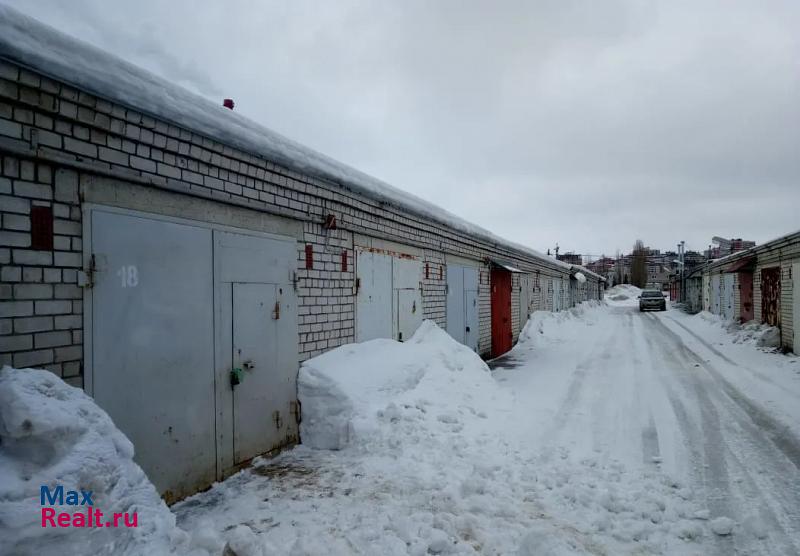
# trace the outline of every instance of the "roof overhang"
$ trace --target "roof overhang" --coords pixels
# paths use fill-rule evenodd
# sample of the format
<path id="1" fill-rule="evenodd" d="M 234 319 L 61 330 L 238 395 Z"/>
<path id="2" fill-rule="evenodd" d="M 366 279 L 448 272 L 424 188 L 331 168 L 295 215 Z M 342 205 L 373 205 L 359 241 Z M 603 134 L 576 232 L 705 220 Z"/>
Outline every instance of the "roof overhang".
<path id="1" fill-rule="evenodd" d="M 723 272 L 729 273 L 734 272 L 747 271 L 751 271 L 754 269 L 756 261 L 756 256 L 750 256 L 738 260 L 734 262 L 724 269 Z"/>
<path id="2" fill-rule="evenodd" d="M 582 273 L 582 272 L 578 271 L 573 273 L 571 277 L 575 279 L 579 282 L 584 284 L 587 280 L 586 276 Z"/>
<path id="3" fill-rule="evenodd" d="M 506 261 L 498 259 L 490 258 L 489 257 L 489 261 L 491 265 L 501 268 L 513 273 L 523 273 L 523 271 L 515 267 L 510 263 Z"/>

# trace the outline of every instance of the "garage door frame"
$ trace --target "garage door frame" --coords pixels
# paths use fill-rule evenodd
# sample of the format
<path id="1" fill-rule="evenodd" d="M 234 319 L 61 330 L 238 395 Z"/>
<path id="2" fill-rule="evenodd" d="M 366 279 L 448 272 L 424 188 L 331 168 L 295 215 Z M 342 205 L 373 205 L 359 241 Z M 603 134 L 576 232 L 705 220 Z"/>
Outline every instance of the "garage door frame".
<path id="1" fill-rule="evenodd" d="M 219 284 L 215 248 L 216 242 L 213 238 L 216 231 L 296 244 L 298 239 L 294 233 L 280 234 L 266 232 L 224 224 L 206 222 L 194 219 L 148 212 L 138 209 L 125 208 L 97 203 L 87 202 L 82 205 L 83 261 L 82 278 L 91 279 L 86 273 L 86 269 L 90 269 L 94 250 L 92 225 L 93 215 L 99 212 L 187 226 L 209 230 L 212 235 L 210 255 L 213 267 L 213 297 L 210 301 L 214 315 L 212 325 L 214 341 L 214 357 L 211 363 L 214 369 L 214 379 L 217 384 L 214 395 L 215 407 L 208 409 L 217 415 L 217 429 L 215 433 L 216 440 L 213 448 L 216 452 L 216 479 L 220 480 L 236 469 L 229 466 L 225 454 L 225 449 L 220 446 L 219 412 L 229 409 L 225 403 L 220 408 L 220 355 L 218 351 L 223 348 L 218 328 L 227 324 L 218 321 L 221 317 Z M 83 295 L 84 389 L 88 395 L 95 397 L 94 376 L 93 296 L 90 282 Z M 290 272 L 296 272 L 295 266 L 290 266 Z M 287 276 L 289 283 L 293 280 Z"/>

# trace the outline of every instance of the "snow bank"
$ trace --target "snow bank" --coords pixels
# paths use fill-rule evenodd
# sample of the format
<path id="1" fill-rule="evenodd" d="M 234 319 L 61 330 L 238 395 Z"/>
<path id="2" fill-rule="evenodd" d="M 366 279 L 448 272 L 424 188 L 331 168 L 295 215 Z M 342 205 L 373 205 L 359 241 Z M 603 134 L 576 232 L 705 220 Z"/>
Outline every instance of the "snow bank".
<path id="1" fill-rule="evenodd" d="M 518 344 L 520 348 L 534 347 L 541 343 L 558 342 L 562 341 L 562 337 L 571 337 L 572 329 L 576 327 L 593 326 L 596 322 L 597 310 L 605 306 L 606 302 L 595 300 L 590 300 L 581 303 L 567 310 L 555 313 L 550 311 L 533 311 L 520 333 Z"/>
<path id="2" fill-rule="evenodd" d="M 132 444 L 114 425 L 110 417 L 81 390 L 70 386 L 50 372 L 31 369 L 19 370 L 6 366 L 0 370 L 0 508 L 0 554 L 40 555 L 57 554 L 143 554 L 192 553 L 188 535 L 175 526 L 175 519 L 139 466 L 132 460 L 134 453 Z M 44 484 L 51 490 L 60 484 L 65 490 L 92 491 L 93 507 L 107 516 L 115 512 L 137 512 L 138 524 L 137 528 L 42 528 L 41 520 L 40 489 Z M 86 506 L 56 506 L 57 512 L 86 512 Z"/>
<path id="3" fill-rule="evenodd" d="M 638 297 L 641 293 L 641 289 L 635 286 L 628 284 L 621 284 L 613 287 L 608 290 L 605 295 L 606 299 L 612 304 L 623 304 L 628 305 L 632 303 L 619 303 L 632 300 L 638 302 Z"/>
<path id="4" fill-rule="evenodd" d="M 381 339 L 343 346 L 304 362 L 299 372 L 298 391 L 303 408 L 301 435 L 304 444 L 310 447 L 324 449 L 341 449 L 352 443 L 366 444 L 391 440 L 397 432 L 384 425 L 401 421 L 415 429 L 451 427 L 468 417 L 480 419 L 493 410 L 504 395 L 491 377 L 488 367 L 472 350 L 457 342 L 431 321 L 425 321 L 410 340 L 404 343 Z"/>
<path id="5" fill-rule="evenodd" d="M 704 321 L 716 327 L 722 328 L 727 332 L 732 335 L 731 342 L 738 344 L 748 344 L 756 347 L 765 348 L 776 348 L 780 347 L 780 328 L 751 321 L 743 324 L 733 321 L 706 311 L 702 311 L 691 318 Z"/>

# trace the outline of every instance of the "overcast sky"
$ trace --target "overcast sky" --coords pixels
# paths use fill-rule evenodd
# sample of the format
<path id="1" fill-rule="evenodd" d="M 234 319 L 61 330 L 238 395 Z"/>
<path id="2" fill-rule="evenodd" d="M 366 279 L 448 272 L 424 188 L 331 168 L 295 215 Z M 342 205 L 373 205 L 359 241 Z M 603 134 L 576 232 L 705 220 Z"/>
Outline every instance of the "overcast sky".
<path id="1" fill-rule="evenodd" d="M 232 96 L 239 112 L 291 138 L 437 204 L 500 235 L 543 251 L 559 244 L 562 250 L 596 255 L 629 249 L 638 237 L 654 248 L 669 249 L 684 238 L 690 248 L 705 249 L 714 235 L 764 241 L 800 228 L 800 1 L 580 1 L 562 0 L 505 2 L 429 1 L 217 1 L 2 0 L 22 11 L 217 101 Z"/>

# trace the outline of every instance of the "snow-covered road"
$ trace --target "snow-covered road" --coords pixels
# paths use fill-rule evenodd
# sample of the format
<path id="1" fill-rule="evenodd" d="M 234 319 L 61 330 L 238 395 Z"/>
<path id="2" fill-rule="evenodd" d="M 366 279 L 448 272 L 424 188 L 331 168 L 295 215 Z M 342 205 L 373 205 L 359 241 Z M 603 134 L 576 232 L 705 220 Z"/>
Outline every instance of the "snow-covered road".
<path id="1" fill-rule="evenodd" d="M 707 509 L 711 518 L 723 516 L 732 519 L 740 528 L 739 534 L 709 537 L 713 542 L 705 549 L 723 553 L 800 554 L 800 442 L 798 434 L 800 400 L 797 359 L 755 351 L 752 346 L 735 346 L 750 356 L 735 360 L 689 327 L 694 320 L 677 311 L 641 314 L 634 305 L 610 307 L 607 314 L 595 324 L 601 329 L 590 341 L 576 344 L 569 363 L 563 360 L 569 350 L 554 350 L 552 362 L 535 346 L 517 350 L 511 356 L 495 363 L 495 375 L 519 392 L 548 392 L 538 423 L 550 422 L 532 432 L 533 442 L 551 453 L 567 453 L 571 459 L 591 458 L 622 462 L 626 468 L 656 466 L 669 475 L 681 478 L 692 491 L 694 501 Z M 546 373 L 523 372 L 545 363 Z M 519 420 L 525 420 L 525 410 L 520 408 Z"/>
<path id="2" fill-rule="evenodd" d="M 241 554 L 572 554 L 800 554 L 800 363 L 797 357 L 759 351 L 751 343 L 737 343 L 719 324 L 673 311 L 640 314 L 633 298 L 598 306 L 577 308 L 560 314 L 535 313 L 514 350 L 492 364 L 492 374 L 434 327 L 407 344 L 361 344 L 319 361 L 317 374 L 306 374 L 305 383 L 318 382 L 320 394 L 355 384 L 365 390 L 330 412 L 334 419 L 349 418 L 344 434 L 330 436 L 329 427 L 306 429 L 344 444 L 334 451 L 301 446 L 272 460 L 263 460 L 217 487 L 174 507 L 180 525 L 190 531 L 207 533 L 209 547 L 223 537 Z M 353 376 L 335 387 L 326 381 L 338 371 Z M 390 378 L 383 384 L 379 378 L 386 367 Z"/>

